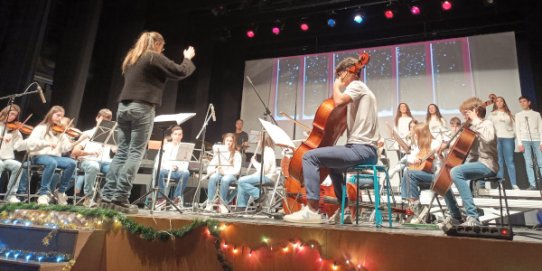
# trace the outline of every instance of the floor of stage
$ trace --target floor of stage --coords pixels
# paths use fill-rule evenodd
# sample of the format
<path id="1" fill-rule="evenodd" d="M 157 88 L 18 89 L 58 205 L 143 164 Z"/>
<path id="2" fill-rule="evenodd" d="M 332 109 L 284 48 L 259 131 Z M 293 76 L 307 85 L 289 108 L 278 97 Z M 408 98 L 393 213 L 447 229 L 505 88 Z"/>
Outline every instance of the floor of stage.
<path id="1" fill-rule="evenodd" d="M 296 227 L 317 228 L 356 232 L 385 232 L 394 234 L 432 236 L 437 237 L 441 236 L 446 238 L 446 234 L 434 224 L 402 224 L 394 220 L 390 229 L 389 222 L 384 219 L 382 227 L 376 227 L 374 223 L 359 220 L 359 224 L 350 224 L 340 225 L 327 223 L 323 224 L 308 224 L 292 223 L 264 214 L 238 214 L 234 213 L 226 214 L 197 212 L 193 212 L 191 208 L 183 208 L 183 214 L 180 214 L 176 211 L 155 211 L 151 214 L 150 210 L 144 209 L 140 209 L 138 214 L 132 215 L 128 215 L 128 217 L 151 218 L 158 220 L 201 220 L 212 219 L 226 223 L 239 223 L 255 225 L 264 225 L 286 227 Z M 513 226 L 514 237 L 513 242 L 525 242 L 542 243 L 542 230 L 539 228 L 520 226 Z"/>

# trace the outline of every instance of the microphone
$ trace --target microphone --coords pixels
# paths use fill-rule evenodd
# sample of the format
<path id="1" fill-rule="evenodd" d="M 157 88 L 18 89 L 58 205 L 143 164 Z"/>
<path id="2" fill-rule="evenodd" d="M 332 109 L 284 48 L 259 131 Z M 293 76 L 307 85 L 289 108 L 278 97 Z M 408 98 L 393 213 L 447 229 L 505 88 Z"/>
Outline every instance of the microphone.
<path id="1" fill-rule="evenodd" d="M 211 115 L 214 122 L 216 122 L 216 116 L 214 106 L 211 102 L 210 104 L 211 112 L 212 115 Z"/>
<path id="2" fill-rule="evenodd" d="M 46 103 L 46 99 L 44 95 L 43 91 L 39 84 L 37 86 L 37 91 L 40 97 L 41 101 L 41 102 L 45 104 Z"/>

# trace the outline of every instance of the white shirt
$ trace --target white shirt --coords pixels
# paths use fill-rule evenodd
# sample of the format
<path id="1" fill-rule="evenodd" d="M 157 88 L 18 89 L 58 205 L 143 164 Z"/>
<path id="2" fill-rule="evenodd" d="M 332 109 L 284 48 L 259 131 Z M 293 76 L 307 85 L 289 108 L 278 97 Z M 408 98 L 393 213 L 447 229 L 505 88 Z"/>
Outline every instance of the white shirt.
<path id="1" fill-rule="evenodd" d="M 515 133 L 514 128 L 515 130 L 515 124 L 511 117 L 505 112 L 501 111 L 494 111 L 489 115 L 488 119 L 492 121 L 495 127 L 498 139 L 499 138 L 513 138 L 515 137 Z"/>
<path id="2" fill-rule="evenodd" d="M 268 177 L 268 178 L 272 180 L 275 175 L 276 171 L 276 159 L 274 150 L 271 147 L 267 146 L 264 149 L 264 175 Z M 254 160 L 253 165 L 255 167 L 256 171 L 253 175 L 260 175 L 261 169 L 261 163 L 255 161 Z"/>
<path id="3" fill-rule="evenodd" d="M 515 129 L 517 137 L 518 145 L 523 146 L 522 141 L 541 141 L 540 143 L 542 144 L 541 137 L 542 139 L 542 119 L 539 112 L 534 111 L 530 109 L 528 110 L 524 110 L 519 112 L 515 115 L 516 125 Z"/>
<path id="4" fill-rule="evenodd" d="M 63 153 L 71 151 L 73 145 L 70 140 L 66 134 L 59 133 L 55 133 L 51 130 L 47 132 L 47 127 L 44 123 L 36 126 L 33 130 L 31 134 L 26 140 L 28 150 L 30 156 L 43 155 L 47 155 L 56 156 L 60 157 Z M 50 148 L 52 143 L 56 144 L 56 148 Z"/>
<path id="5" fill-rule="evenodd" d="M 0 136 L 4 136 L 2 143 L 0 150 L 0 160 L 14 159 L 15 158 L 14 154 L 14 150 L 22 151 L 27 147 L 23 143 L 23 139 L 21 133 L 18 131 L 13 132 L 8 132 L 4 135 L 4 126 L 0 124 Z"/>
<path id="6" fill-rule="evenodd" d="M 207 174 L 212 174 L 217 171 L 216 170 L 217 166 L 220 164 L 223 170 L 224 175 L 239 175 L 241 167 L 242 158 L 240 153 L 237 151 L 235 151 L 232 162 L 230 159 L 220 159 L 220 162 L 218 157 L 220 157 L 224 155 L 215 154 L 212 160 L 211 160 L 207 169 Z"/>
<path id="7" fill-rule="evenodd" d="M 100 143 L 95 142 L 91 142 L 90 139 L 94 134 L 96 130 L 96 126 L 94 129 L 87 130 L 82 133 L 88 137 L 79 144 L 84 147 L 83 148 L 84 153 L 85 152 L 97 153 L 100 155 L 85 155 L 78 158 L 80 160 L 88 160 L 102 162 L 111 162 L 112 160 L 110 156 L 110 152 L 111 148 L 107 145 Z"/>

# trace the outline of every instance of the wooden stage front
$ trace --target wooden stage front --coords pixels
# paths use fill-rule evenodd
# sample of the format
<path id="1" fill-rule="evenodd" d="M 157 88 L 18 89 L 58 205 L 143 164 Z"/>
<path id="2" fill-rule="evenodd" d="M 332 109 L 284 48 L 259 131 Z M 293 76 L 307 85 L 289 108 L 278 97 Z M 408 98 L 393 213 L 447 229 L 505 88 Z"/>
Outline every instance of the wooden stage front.
<path id="1" fill-rule="evenodd" d="M 427 229 L 415 229 L 395 224 L 393 228 L 375 228 L 372 224 L 350 225 L 298 225 L 260 216 L 205 216 L 198 214 L 181 214 L 170 212 L 157 212 L 153 215 L 141 209 L 140 214 L 128 216 L 137 222 L 159 230 L 167 230 L 181 227 L 190 223 L 195 219 L 214 219 L 221 222 L 220 240 L 211 236 L 206 228 L 202 228 L 183 237 L 167 241 L 146 241 L 123 230 L 106 232 L 103 247 L 90 245 L 82 249 L 72 270 L 223 270 L 222 263 L 233 270 L 452 270 L 539 270 L 542 266 L 542 231 L 514 229 L 515 235 L 513 241 L 478 238 L 456 237 L 448 237 L 441 230 Z M 101 259 L 98 263 L 93 257 L 84 257 L 101 253 Z"/>

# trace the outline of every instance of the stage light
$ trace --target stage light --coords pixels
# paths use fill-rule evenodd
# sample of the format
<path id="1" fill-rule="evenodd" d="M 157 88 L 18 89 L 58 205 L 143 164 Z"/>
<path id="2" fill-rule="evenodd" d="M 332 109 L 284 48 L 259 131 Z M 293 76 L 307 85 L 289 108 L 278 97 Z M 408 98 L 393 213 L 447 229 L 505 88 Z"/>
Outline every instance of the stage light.
<path id="1" fill-rule="evenodd" d="M 253 38 L 255 37 L 255 33 L 253 29 L 248 29 L 246 32 L 246 36 L 249 38 Z"/>
<path id="2" fill-rule="evenodd" d="M 410 10 L 411 14 L 416 16 L 421 14 L 421 10 L 419 6 L 415 5 L 412 5 L 410 8 Z"/>
<path id="3" fill-rule="evenodd" d="M 330 17 L 327 21 L 328 26 L 330 27 L 334 27 L 336 24 L 336 23 L 335 19 L 331 18 Z"/>
<path id="4" fill-rule="evenodd" d="M 303 31 L 308 31 L 309 29 L 309 25 L 306 23 L 304 22 L 300 24 L 300 29 Z"/>
<path id="5" fill-rule="evenodd" d="M 360 14 L 356 14 L 354 17 L 354 22 L 355 22 L 359 24 L 361 24 L 362 23 L 364 19 L 363 18 Z"/>
<path id="6" fill-rule="evenodd" d="M 273 28 L 272 26 L 272 33 L 275 35 L 279 35 L 280 33 L 280 28 L 278 26 L 274 26 Z"/>
<path id="7" fill-rule="evenodd" d="M 395 14 L 394 14 L 393 10 L 389 9 L 387 9 L 386 11 L 385 9 L 384 15 L 386 19 L 393 19 Z"/>
<path id="8" fill-rule="evenodd" d="M 447 11 L 451 10 L 453 6 L 451 1 L 442 1 L 441 3 L 441 7 L 443 11 Z"/>

